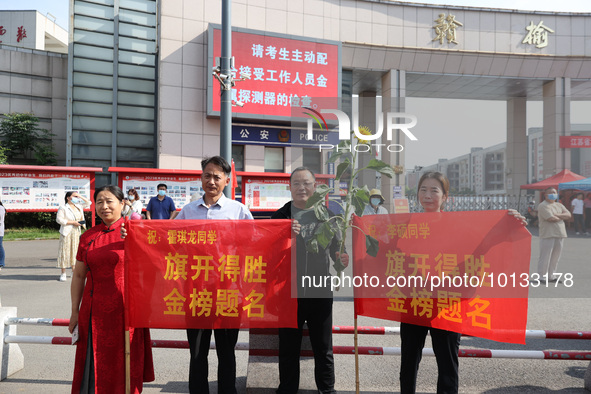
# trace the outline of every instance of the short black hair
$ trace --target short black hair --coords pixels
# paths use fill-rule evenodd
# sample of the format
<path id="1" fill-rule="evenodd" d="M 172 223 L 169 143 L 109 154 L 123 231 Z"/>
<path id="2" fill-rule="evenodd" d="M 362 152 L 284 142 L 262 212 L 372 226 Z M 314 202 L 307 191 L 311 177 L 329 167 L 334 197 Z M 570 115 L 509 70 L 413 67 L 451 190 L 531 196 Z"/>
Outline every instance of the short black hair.
<path id="1" fill-rule="evenodd" d="M 96 202 L 97 197 L 100 192 L 107 191 L 111 193 L 121 202 L 124 200 L 124 194 L 123 192 L 118 186 L 114 185 L 106 185 L 96 189 L 94 195 L 94 199 Z"/>
<path id="2" fill-rule="evenodd" d="M 290 176 L 290 184 L 292 180 L 292 178 L 296 172 L 303 171 L 308 171 L 312 176 L 315 182 L 315 179 L 316 181 L 315 174 L 310 168 L 304 166 L 300 166 L 300 167 L 295 168 L 292 172 Z"/>
<path id="3" fill-rule="evenodd" d="M 207 166 L 207 165 L 212 164 L 216 165 L 220 167 L 221 167 L 225 174 L 229 176 L 231 172 L 231 167 L 226 160 L 222 157 L 218 155 L 211 157 L 207 157 L 201 161 L 202 172 L 203 171 L 204 171 Z"/>
<path id="4" fill-rule="evenodd" d="M 66 192 L 65 197 L 65 201 L 66 205 L 68 202 L 68 198 L 75 192 L 73 191 L 68 191 L 69 192 Z"/>
<path id="5" fill-rule="evenodd" d="M 157 190 L 161 188 L 162 187 L 164 187 L 167 191 L 167 185 L 163 183 L 157 185 Z"/>

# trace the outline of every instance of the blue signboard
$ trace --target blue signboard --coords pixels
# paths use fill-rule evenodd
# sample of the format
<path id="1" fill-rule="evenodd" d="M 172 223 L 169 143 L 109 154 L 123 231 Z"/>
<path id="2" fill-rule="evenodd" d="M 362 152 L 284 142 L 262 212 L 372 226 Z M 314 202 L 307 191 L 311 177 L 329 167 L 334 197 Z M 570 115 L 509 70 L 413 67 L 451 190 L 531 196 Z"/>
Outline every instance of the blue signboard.
<path id="1" fill-rule="evenodd" d="M 257 126 L 242 126 L 232 125 L 232 143 L 246 145 L 267 145 L 301 147 L 316 147 L 321 144 L 329 144 L 336 145 L 339 143 L 338 136 L 338 132 L 331 132 L 313 131 L 313 139 L 308 141 L 306 130 L 293 130 L 289 128 L 268 128 Z"/>

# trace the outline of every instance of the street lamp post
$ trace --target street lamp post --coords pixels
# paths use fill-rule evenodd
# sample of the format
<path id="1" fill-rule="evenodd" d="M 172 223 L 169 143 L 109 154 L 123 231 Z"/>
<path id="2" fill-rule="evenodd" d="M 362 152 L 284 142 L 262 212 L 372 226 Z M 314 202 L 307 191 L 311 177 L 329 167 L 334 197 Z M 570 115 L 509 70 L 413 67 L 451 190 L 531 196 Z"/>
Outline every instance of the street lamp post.
<path id="1" fill-rule="evenodd" d="M 221 40 L 221 45 L 220 74 L 227 77 L 227 84 L 221 84 L 220 122 L 220 155 L 229 163 L 231 163 L 231 138 L 232 116 L 232 99 L 231 95 L 232 79 L 232 68 L 231 59 L 232 55 L 231 40 L 231 0 L 222 0 L 222 17 Z M 231 197 L 231 190 L 230 186 L 225 186 L 224 193 L 227 197 Z"/>

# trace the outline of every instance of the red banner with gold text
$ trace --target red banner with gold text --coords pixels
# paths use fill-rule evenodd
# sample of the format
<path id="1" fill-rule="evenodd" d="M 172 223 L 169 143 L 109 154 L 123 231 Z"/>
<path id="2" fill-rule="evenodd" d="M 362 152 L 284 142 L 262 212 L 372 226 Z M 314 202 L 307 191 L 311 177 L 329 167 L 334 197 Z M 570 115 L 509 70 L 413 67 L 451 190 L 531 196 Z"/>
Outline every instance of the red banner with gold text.
<path id="1" fill-rule="evenodd" d="M 353 224 L 360 228 L 353 231 L 354 277 L 374 278 L 355 288 L 355 314 L 366 316 L 438 328 L 503 342 L 524 344 L 527 316 L 531 235 L 523 225 L 505 211 L 462 212 L 375 215 L 354 218 Z M 379 250 L 376 258 L 366 254 L 366 238 L 361 230 L 379 240 Z"/>
<path id="2" fill-rule="evenodd" d="M 297 300 L 291 297 L 290 287 L 291 267 L 291 255 L 290 220 L 131 220 L 126 223 L 128 234 L 125 241 L 126 293 L 130 327 L 169 328 L 196 328 L 297 327 Z"/>

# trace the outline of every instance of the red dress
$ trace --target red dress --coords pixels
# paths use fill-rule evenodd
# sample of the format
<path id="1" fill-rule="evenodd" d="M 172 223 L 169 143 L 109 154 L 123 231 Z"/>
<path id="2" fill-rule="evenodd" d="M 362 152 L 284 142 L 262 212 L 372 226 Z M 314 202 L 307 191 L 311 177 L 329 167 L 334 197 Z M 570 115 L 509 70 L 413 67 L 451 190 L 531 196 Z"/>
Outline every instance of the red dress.
<path id="1" fill-rule="evenodd" d="M 125 392 L 124 330 L 124 243 L 120 236 L 120 229 L 123 218 L 109 227 L 101 223 L 82 234 L 76 260 L 85 262 L 88 271 L 78 319 L 79 337 L 77 344 L 72 392 L 78 394 L 82 383 L 87 352 L 89 323 L 91 325 L 92 341 L 92 353 L 94 357 L 95 394 L 113 394 Z M 154 381 L 154 374 L 149 329 L 130 329 L 131 363 L 131 393 L 138 393 L 142 392 L 143 382 Z"/>

